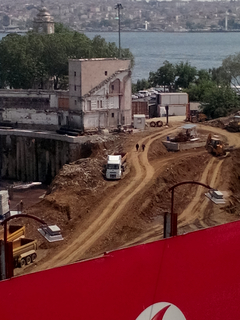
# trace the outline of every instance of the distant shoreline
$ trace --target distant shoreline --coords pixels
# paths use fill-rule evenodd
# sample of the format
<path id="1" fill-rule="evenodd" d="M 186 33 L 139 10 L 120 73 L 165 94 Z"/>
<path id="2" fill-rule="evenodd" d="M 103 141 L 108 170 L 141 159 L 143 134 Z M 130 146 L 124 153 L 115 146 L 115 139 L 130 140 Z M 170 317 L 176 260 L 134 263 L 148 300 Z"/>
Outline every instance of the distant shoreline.
<path id="1" fill-rule="evenodd" d="M 142 29 L 144 30 L 121 30 L 121 33 L 128 33 L 132 32 L 141 33 L 236 33 L 240 32 L 240 28 L 239 30 L 221 30 L 217 31 L 211 30 L 203 30 L 179 31 L 162 31 L 146 30 Z M 100 30 L 90 31 L 82 30 L 78 32 L 94 33 L 98 32 L 103 33 L 117 33 L 118 31 L 119 30 L 111 31 L 98 31 Z"/>
<path id="2" fill-rule="evenodd" d="M 174 31 L 163 31 L 151 30 L 147 30 L 141 29 L 143 30 L 121 30 L 121 33 L 236 33 L 240 32 L 240 28 L 239 30 L 196 30 Z M 116 33 L 119 31 L 117 30 L 113 31 L 105 30 L 90 30 L 92 31 L 86 30 L 80 30 L 77 32 L 84 33 L 98 33 L 96 32 L 103 33 Z M 7 32 L 3 30 L 0 30 L 0 34 L 5 34 L 3 35 L 12 34 L 24 34 L 28 32 L 30 30 L 25 30 L 13 31 Z"/>

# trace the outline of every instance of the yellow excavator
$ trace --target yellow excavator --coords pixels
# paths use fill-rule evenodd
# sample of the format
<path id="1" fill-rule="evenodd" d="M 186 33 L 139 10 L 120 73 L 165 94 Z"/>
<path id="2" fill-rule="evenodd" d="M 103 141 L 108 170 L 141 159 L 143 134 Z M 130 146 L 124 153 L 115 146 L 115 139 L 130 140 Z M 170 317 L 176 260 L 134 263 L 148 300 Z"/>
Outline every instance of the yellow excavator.
<path id="1" fill-rule="evenodd" d="M 211 136 L 213 135 L 209 134 L 207 139 L 206 146 L 207 151 L 212 154 L 216 156 L 222 156 L 226 155 L 226 150 L 224 148 L 222 141 L 217 137 L 213 137 Z"/>

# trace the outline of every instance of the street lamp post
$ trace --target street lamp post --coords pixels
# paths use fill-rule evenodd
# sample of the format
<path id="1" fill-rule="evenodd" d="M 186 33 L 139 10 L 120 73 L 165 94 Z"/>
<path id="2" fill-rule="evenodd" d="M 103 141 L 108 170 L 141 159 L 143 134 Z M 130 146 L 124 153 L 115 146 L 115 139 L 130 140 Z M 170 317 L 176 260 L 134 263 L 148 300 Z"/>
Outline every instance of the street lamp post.
<path id="1" fill-rule="evenodd" d="M 120 10 L 124 8 L 122 6 L 120 3 L 116 5 L 115 8 L 116 9 L 118 10 L 118 14 L 119 30 L 119 59 L 121 59 L 121 45 L 120 30 L 120 26 L 121 24 L 120 19 L 121 21 L 120 16 Z"/>
<path id="2" fill-rule="evenodd" d="M 199 185 L 211 190 L 215 190 L 213 188 L 208 185 L 206 185 L 200 182 L 192 181 L 184 181 L 186 182 L 181 182 L 177 184 L 168 189 L 172 192 L 171 199 L 171 211 L 170 218 L 171 216 L 170 227 L 170 236 L 176 236 L 177 234 L 177 215 L 178 214 L 174 213 L 174 191 L 176 187 L 186 184 L 194 184 Z M 166 232 L 165 233 L 166 235 Z"/>
<path id="3" fill-rule="evenodd" d="M 7 279 L 12 277 L 13 275 L 12 251 L 12 246 L 11 249 L 8 245 L 7 238 L 7 222 L 13 219 L 18 218 L 29 218 L 35 220 L 41 224 L 41 226 L 38 230 L 47 240 L 51 242 L 49 239 L 52 235 L 47 232 L 50 227 L 50 231 L 55 229 L 57 234 L 57 241 L 63 239 L 62 236 L 59 236 L 60 229 L 56 226 L 53 226 L 49 227 L 44 220 L 41 219 L 32 215 L 26 214 L 16 214 L 18 215 L 11 216 L 5 219 L 1 224 L 3 225 L 4 229 L 4 245 L 5 265 L 5 278 Z"/>

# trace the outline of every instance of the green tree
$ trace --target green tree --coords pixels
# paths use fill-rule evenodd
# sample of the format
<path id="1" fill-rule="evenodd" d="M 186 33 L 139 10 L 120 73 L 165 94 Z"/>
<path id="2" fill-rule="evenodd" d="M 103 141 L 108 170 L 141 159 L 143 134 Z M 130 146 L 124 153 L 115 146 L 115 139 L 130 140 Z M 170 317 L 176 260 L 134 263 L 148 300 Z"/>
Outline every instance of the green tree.
<path id="1" fill-rule="evenodd" d="M 197 75 L 197 71 L 196 67 L 192 67 L 188 62 L 184 63 L 185 62 L 181 62 L 177 64 L 176 64 L 175 68 L 176 70 L 175 77 L 176 75 L 175 86 L 176 88 L 180 88 L 178 87 L 184 88 L 188 88 L 189 84 L 195 80 Z"/>
<path id="2" fill-rule="evenodd" d="M 197 71 L 197 76 L 196 83 L 197 83 L 203 80 L 207 80 L 207 81 L 211 80 L 211 72 L 204 69 L 201 69 Z"/>
<path id="3" fill-rule="evenodd" d="M 160 85 L 164 86 L 164 91 L 166 86 L 167 87 L 168 87 L 170 92 L 175 80 L 176 70 L 175 66 L 168 61 L 166 61 L 168 60 L 164 61 L 163 66 L 159 68 L 156 72 L 150 72 L 148 81 L 150 85 L 151 86 L 155 86 Z"/>
<path id="4" fill-rule="evenodd" d="M 203 97 L 204 97 L 206 91 L 211 91 L 216 85 L 217 84 L 210 79 L 200 78 L 195 82 L 194 83 L 190 83 L 189 87 L 187 89 L 183 90 L 188 93 L 189 97 L 189 101 L 195 101 L 199 102 L 203 101 Z"/>
<path id="5" fill-rule="evenodd" d="M 210 69 L 210 71 L 212 75 L 212 80 L 216 82 L 219 85 L 230 85 L 231 83 L 231 76 L 229 71 L 227 70 L 222 66 L 221 66 L 217 68 Z"/>
<path id="6" fill-rule="evenodd" d="M 240 84 L 240 53 L 236 53 L 238 54 L 228 56 L 227 58 L 223 60 L 222 65 L 222 69 L 221 67 L 222 72 L 225 76 L 226 80 L 231 82 L 231 85 L 239 92 L 240 92 L 239 88 Z"/>
<path id="7" fill-rule="evenodd" d="M 200 106 L 204 114 L 206 114 L 208 118 L 215 118 L 227 116 L 229 114 L 239 109 L 240 106 L 239 99 L 235 91 L 228 86 L 223 87 L 219 87 L 216 83 L 215 86 L 212 86 L 205 90 L 201 100 L 201 104 Z"/>
<path id="8" fill-rule="evenodd" d="M 142 80 L 137 80 L 136 86 L 136 90 L 135 92 L 139 91 L 140 90 L 145 90 L 149 88 L 149 82 L 145 79 L 140 79 Z"/>
<path id="9" fill-rule="evenodd" d="M 55 33 L 70 33 L 71 31 L 71 29 L 65 25 L 61 23 L 55 22 L 54 25 Z"/>
<path id="10" fill-rule="evenodd" d="M 39 60 L 39 56 L 41 56 L 42 44 L 38 37 L 33 39 L 31 34 L 28 36 L 21 36 L 16 34 L 12 34 L 3 38 L 0 44 L 0 71 L 1 87 L 9 86 L 15 88 L 31 88 L 38 77 L 40 73 L 44 73 L 43 69 L 44 67 Z"/>

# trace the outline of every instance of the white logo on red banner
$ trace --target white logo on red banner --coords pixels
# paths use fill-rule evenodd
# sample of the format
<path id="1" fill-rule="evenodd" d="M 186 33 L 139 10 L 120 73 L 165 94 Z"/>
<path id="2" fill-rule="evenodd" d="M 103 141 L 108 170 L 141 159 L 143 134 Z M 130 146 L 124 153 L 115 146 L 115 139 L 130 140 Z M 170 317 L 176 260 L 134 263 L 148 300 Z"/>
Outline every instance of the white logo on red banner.
<path id="1" fill-rule="evenodd" d="M 186 320 L 186 319 L 182 312 L 174 305 L 170 303 L 164 302 L 160 302 L 154 304 L 150 306 L 146 309 L 138 316 L 136 320 Z"/>

